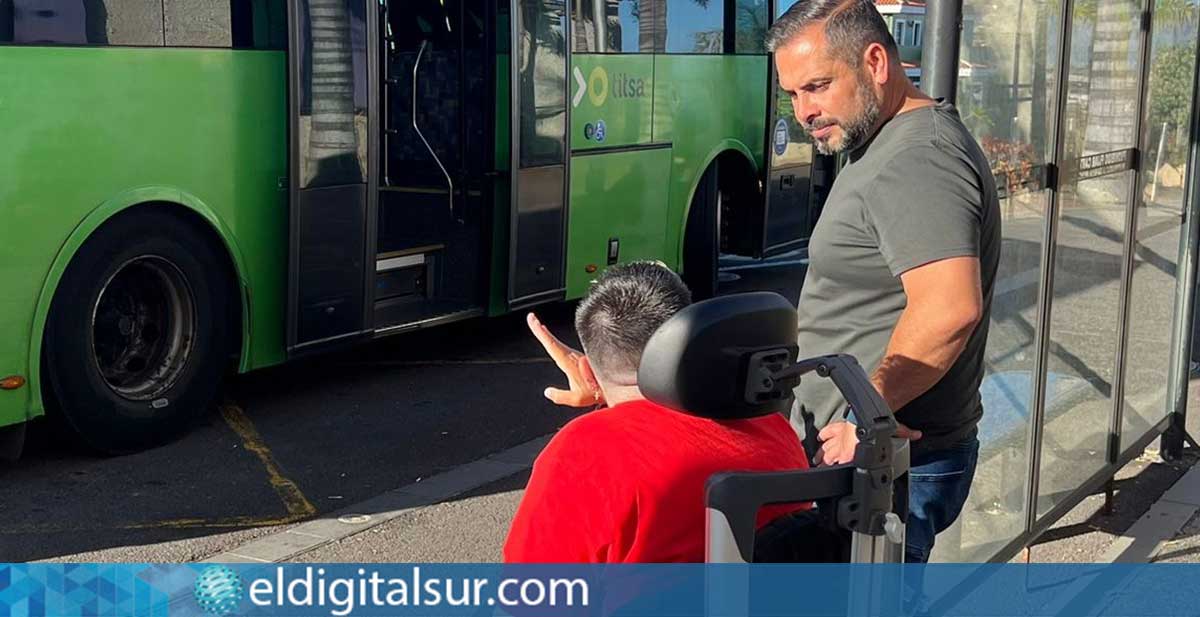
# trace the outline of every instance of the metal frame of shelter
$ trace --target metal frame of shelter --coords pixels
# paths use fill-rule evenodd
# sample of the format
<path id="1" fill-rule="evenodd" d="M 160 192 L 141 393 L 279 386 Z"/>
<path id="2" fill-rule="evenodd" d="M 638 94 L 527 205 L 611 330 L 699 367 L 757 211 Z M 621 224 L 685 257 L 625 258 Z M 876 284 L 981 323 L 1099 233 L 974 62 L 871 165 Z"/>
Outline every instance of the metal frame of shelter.
<path id="1" fill-rule="evenodd" d="M 1161 439 L 1161 456 L 1168 461 L 1181 458 L 1185 443 L 1198 447 L 1185 430 L 1190 352 L 1193 324 L 1200 225 L 1200 152 L 1200 97 L 1197 74 L 1192 76 L 1192 111 L 1188 137 L 1188 164 L 1184 182 L 1180 245 L 1175 277 L 1175 293 L 1171 345 L 1161 353 L 1168 354 L 1170 371 L 1167 377 L 1167 413 L 1150 432 L 1127 441 L 1121 434 L 1131 321 L 1139 317 L 1130 311 L 1138 207 L 1144 198 L 1139 174 L 1144 164 L 1153 164 L 1149 153 L 1141 151 L 1151 53 L 1155 0 L 1141 0 L 1140 50 L 1131 46 L 1129 54 L 1140 54 L 1137 105 L 1133 148 L 1067 160 L 1065 119 L 1068 102 L 1069 76 L 1075 0 L 1047 4 L 1059 12 L 1057 27 L 1058 62 L 1050 136 L 1053 140 L 1050 159 L 1033 170 L 1031 184 L 1023 188 L 1048 191 L 1037 294 L 1034 371 L 1027 440 L 1031 447 L 1027 460 L 1024 502 L 1024 531 L 1006 544 L 992 549 L 985 559 L 998 562 L 1009 561 L 1088 496 L 1104 489 L 1112 497 L 1112 479 L 1119 469 L 1138 456 L 1157 439 Z M 1125 209 L 1125 230 L 1120 271 L 1119 298 L 1118 313 L 1116 340 L 1117 350 L 1104 466 L 1039 516 L 1037 504 L 1042 473 L 1042 455 L 1047 402 L 1047 377 L 1053 340 L 1049 323 L 1054 304 L 1054 275 L 1064 188 L 1072 179 L 1077 182 L 1095 168 L 1097 175 L 1134 172 Z M 963 0 L 927 0 L 922 87 L 929 95 L 955 101 L 958 87 Z"/>

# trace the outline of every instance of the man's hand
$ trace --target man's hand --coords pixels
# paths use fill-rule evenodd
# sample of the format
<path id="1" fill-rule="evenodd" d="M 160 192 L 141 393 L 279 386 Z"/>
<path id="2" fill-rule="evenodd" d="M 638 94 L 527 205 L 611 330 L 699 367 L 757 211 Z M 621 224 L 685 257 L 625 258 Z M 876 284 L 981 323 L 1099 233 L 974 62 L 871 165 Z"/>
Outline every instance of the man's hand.
<path id="1" fill-rule="evenodd" d="M 559 405 L 580 408 L 605 403 L 598 384 L 590 383 L 584 378 L 581 366 L 584 354 L 564 344 L 547 329 L 538 319 L 534 313 L 528 313 L 527 318 L 528 327 L 560 370 L 564 373 L 568 381 L 568 390 L 551 387 L 546 388 L 544 394 L 547 399 Z"/>
<path id="2" fill-rule="evenodd" d="M 845 421 L 836 421 L 825 426 L 818 434 L 818 440 L 822 443 L 814 458 L 816 464 L 824 466 L 842 464 L 853 461 L 855 448 L 858 442 L 856 434 L 857 426 Z"/>
<path id="3" fill-rule="evenodd" d="M 814 459 L 818 465 L 828 466 L 849 463 L 853 461 L 858 439 L 856 433 L 857 426 L 845 421 L 837 421 L 829 424 L 818 433 L 818 439 L 821 445 Z M 897 423 L 896 437 L 915 441 L 921 438 L 922 434 L 920 430 L 914 430 L 902 424 Z"/>
<path id="4" fill-rule="evenodd" d="M 914 441 L 918 440 L 923 436 L 921 431 L 912 429 L 901 423 L 897 423 L 897 430 L 894 436 L 898 438 Z"/>

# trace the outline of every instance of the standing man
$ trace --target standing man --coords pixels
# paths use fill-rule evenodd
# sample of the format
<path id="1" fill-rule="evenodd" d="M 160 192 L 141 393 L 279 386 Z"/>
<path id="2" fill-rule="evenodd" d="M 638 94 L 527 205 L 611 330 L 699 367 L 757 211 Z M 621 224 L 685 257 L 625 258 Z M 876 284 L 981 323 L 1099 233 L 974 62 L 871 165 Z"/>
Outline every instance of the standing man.
<path id="1" fill-rule="evenodd" d="M 992 294 L 1001 246 L 998 199 L 989 163 L 951 105 L 925 96 L 905 77 L 895 42 L 873 4 L 867 0 L 808 0 L 797 3 L 770 28 L 767 44 L 774 55 L 781 88 L 790 94 L 796 117 L 824 155 L 844 153 L 847 161 L 834 183 L 809 245 L 810 263 L 798 303 L 800 355 L 849 353 L 859 360 L 901 424 L 898 436 L 911 439 L 910 506 L 906 552 L 907 562 L 927 562 L 936 535 L 956 520 L 968 495 L 978 455 L 977 424 L 983 412 L 979 395 Z M 851 462 L 856 441 L 853 426 L 843 420 L 846 403 L 827 380 L 810 379 L 798 386 L 791 419 L 819 464 Z"/>

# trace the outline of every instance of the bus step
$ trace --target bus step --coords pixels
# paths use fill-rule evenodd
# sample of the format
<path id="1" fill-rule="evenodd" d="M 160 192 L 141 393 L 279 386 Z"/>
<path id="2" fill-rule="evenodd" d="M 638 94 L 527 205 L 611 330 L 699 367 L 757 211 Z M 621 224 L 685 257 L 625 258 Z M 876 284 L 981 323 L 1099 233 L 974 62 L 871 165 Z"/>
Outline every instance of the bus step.
<path id="1" fill-rule="evenodd" d="M 390 257 L 382 256 L 376 261 L 375 299 L 379 301 L 404 296 L 414 296 L 425 297 L 427 290 L 428 272 L 430 264 L 424 253 L 417 253 Z"/>

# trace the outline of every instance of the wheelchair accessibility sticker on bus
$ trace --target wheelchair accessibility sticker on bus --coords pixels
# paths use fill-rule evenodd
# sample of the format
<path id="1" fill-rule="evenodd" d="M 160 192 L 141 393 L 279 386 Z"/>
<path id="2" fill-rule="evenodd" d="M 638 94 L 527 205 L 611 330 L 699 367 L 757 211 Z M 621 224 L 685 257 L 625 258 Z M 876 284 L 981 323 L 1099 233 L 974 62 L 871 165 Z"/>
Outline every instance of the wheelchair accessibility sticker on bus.
<path id="1" fill-rule="evenodd" d="M 776 123 L 773 142 L 775 155 L 782 156 L 786 151 L 789 140 L 789 134 L 788 125 L 786 119 L 780 118 Z"/>
<path id="2" fill-rule="evenodd" d="M 606 126 L 604 120 L 600 119 L 594 124 L 589 122 L 585 124 L 583 130 L 585 139 L 589 141 L 594 140 L 598 142 L 603 142 L 606 137 Z"/>

